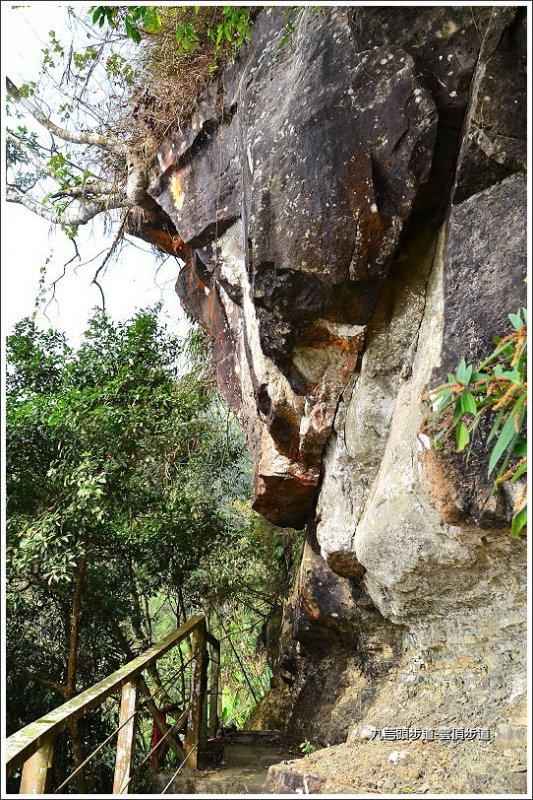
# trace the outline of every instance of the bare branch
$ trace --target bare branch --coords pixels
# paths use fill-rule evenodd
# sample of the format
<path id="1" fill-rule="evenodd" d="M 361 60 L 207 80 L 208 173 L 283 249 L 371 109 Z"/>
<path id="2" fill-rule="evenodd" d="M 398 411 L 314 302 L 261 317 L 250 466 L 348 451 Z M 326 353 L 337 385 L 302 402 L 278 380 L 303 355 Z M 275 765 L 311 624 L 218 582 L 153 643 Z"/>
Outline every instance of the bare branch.
<path id="1" fill-rule="evenodd" d="M 32 574 L 27 576 L 27 578 L 31 585 L 36 585 L 48 592 L 52 594 L 67 600 L 70 600 L 70 596 L 64 591 L 55 586 L 51 586 L 43 580 L 36 574 Z"/>
<path id="2" fill-rule="evenodd" d="M 59 304 L 56 297 L 57 284 L 66 276 L 67 267 L 76 259 L 81 260 L 77 243 L 75 238 L 70 238 L 74 247 L 75 252 L 73 256 L 63 264 L 62 272 L 51 284 L 49 288 L 51 295 L 44 308 L 42 313 L 48 320 L 47 311 L 52 302 L 55 302 L 57 307 L 59 308 Z"/>
<path id="3" fill-rule="evenodd" d="M 115 188 L 111 182 L 103 181 L 88 181 L 77 186 L 72 186 L 60 189 L 51 196 L 55 199 L 58 198 L 70 198 L 84 202 L 89 200 L 99 202 L 101 198 L 108 198 L 113 195 L 120 196 L 116 194 Z M 125 204 L 129 205 L 125 197 L 123 197 Z"/>
<path id="4" fill-rule="evenodd" d="M 17 102 L 40 124 L 51 133 L 64 141 L 77 144 L 94 146 L 112 153 L 121 158 L 126 158 L 127 147 L 118 139 L 88 131 L 71 132 L 52 122 L 40 108 L 28 97 L 24 96 L 12 81 L 6 76 L 7 93 Z"/>
<path id="5" fill-rule="evenodd" d="M 96 285 L 100 292 L 102 300 L 102 307 L 105 311 L 105 296 L 101 285 L 98 280 L 101 273 L 116 250 L 117 247 L 124 237 L 124 232 L 128 215 L 128 211 L 126 211 L 113 242 L 104 259 L 97 269 L 90 284 Z"/>
<path id="6" fill-rule="evenodd" d="M 68 209 L 62 212 L 44 206 L 35 200 L 27 196 L 20 190 L 12 186 L 7 186 L 6 201 L 21 204 L 39 216 L 54 224 L 73 227 L 86 224 L 97 215 L 103 212 L 118 208 L 128 207 L 130 203 L 124 195 L 104 195 L 88 203 L 80 203 L 78 208 Z"/>
<path id="7" fill-rule="evenodd" d="M 92 280 L 91 284 L 94 284 L 98 289 L 100 293 L 102 302 L 102 309 L 105 313 L 106 308 L 105 297 L 105 295 L 101 285 L 98 281 L 96 275 Z"/>
<path id="8" fill-rule="evenodd" d="M 23 186 L 16 183 L 12 183 L 8 182 L 6 184 L 6 188 L 14 190 L 23 194 L 26 194 L 33 189 L 42 178 L 42 176 L 37 176 L 33 182 L 27 186 Z"/>

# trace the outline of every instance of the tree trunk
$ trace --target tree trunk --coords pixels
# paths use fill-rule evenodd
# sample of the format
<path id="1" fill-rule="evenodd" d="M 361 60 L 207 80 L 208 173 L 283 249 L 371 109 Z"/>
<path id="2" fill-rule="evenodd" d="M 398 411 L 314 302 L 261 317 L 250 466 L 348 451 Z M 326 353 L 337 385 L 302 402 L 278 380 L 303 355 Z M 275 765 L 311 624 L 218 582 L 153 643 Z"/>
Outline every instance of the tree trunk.
<path id="1" fill-rule="evenodd" d="M 78 662 L 78 654 L 80 623 L 81 607 L 84 581 L 87 565 L 86 555 L 84 554 L 79 563 L 75 589 L 73 597 L 70 629 L 69 654 L 67 668 L 67 679 L 66 684 L 70 698 L 75 694 L 76 678 Z"/>
<path id="2" fill-rule="evenodd" d="M 84 581 L 87 567 L 86 553 L 85 552 L 79 563 L 74 593 L 72 603 L 72 609 L 70 625 L 69 653 L 67 667 L 66 696 L 68 700 L 76 694 L 76 680 L 78 664 L 78 655 L 81 611 Z M 70 726 L 74 766 L 76 770 L 84 760 L 83 746 L 77 721 L 73 721 Z M 87 794 L 87 785 L 84 768 L 75 776 L 78 794 Z"/>
<path id="3" fill-rule="evenodd" d="M 70 726 L 70 731 L 72 746 L 74 769 L 77 769 L 81 764 L 85 758 L 83 750 L 83 746 L 77 721 L 73 721 Z M 77 788 L 77 793 L 83 795 L 87 795 L 88 791 L 85 770 L 83 768 L 77 775 L 75 779 Z"/>

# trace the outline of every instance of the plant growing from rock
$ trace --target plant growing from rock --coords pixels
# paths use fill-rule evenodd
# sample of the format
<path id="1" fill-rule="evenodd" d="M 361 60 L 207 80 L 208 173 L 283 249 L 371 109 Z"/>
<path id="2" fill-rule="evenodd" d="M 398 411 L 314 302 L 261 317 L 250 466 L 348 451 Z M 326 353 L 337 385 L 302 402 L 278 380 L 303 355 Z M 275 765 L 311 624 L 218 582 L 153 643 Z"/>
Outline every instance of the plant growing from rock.
<path id="1" fill-rule="evenodd" d="M 49 31 L 42 53 L 40 80 L 16 84 L 6 77 L 8 123 L 7 132 L 7 201 L 20 204 L 62 229 L 74 241 L 79 228 L 99 215 L 121 210 L 122 223 L 133 206 L 152 207 L 145 190 L 147 184 L 146 167 L 170 129 L 184 123 L 192 111 L 197 96 L 250 36 L 256 8 L 229 6 L 215 7 L 193 6 L 161 7 L 147 6 L 96 6 L 89 8 L 90 25 L 84 13 L 77 15 L 75 9 L 65 9 L 73 31 L 71 44 L 60 42 L 55 31 Z M 49 100 L 59 92 L 59 96 L 51 109 Z M 37 124 L 39 132 L 30 129 Z"/>
<path id="2" fill-rule="evenodd" d="M 136 43 L 140 43 L 143 33 L 157 33 L 163 27 L 163 18 L 157 6 L 96 6 L 89 9 L 93 22 L 101 27 L 106 23 L 113 27 L 123 25 L 126 35 Z M 231 6 L 211 9 L 211 20 L 202 34 L 216 53 L 223 48 L 225 42 L 229 43 L 234 51 L 249 37 L 252 23 L 252 11 L 251 7 Z M 172 10 L 185 12 L 186 16 L 178 20 L 175 29 L 175 40 L 178 47 L 187 53 L 193 50 L 202 37 L 197 20 L 201 20 L 205 13 L 205 8 L 198 6 L 182 6 Z"/>
<path id="3" fill-rule="evenodd" d="M 504 482 L 514 483 L 527 475 L 527 445 L 525 437 L 525 424 L 527 409 L 527 310 L 523 308 L 516 313 L 508 314 L 512 329 L 506 336 L 498 340 L 492 353 L 475 368 L 462 358 L 454 374 L 448 374 L 447 382 L 431 390 L 427 395 L 433 412 L 428 425 L 434 431 L 433 444 L 436 449 L 441 449 L 448 438 L 454 433 L 457 452 L 461 452 L 472 445 L 473 436 L 481 420 L 489 415 L 494 420 L 486 444 L 493 443 L 488 466 L 488 476 L 495 474 L 491 494 Z M 514 504 L 511 532 L 516 537 L 527 523 L 527 483 L 525 480 Z"/>

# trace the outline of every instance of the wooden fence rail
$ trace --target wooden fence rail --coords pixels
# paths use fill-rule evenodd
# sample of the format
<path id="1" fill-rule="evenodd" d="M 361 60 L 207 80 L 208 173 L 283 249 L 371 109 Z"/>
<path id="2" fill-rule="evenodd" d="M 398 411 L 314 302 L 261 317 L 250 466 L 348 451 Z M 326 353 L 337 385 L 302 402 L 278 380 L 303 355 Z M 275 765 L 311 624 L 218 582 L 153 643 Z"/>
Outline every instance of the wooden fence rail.
<path id="1" fill-rule="evenodd" d="M 161 641 L 101 681 L 39 719 L 10 736 L 6 742 L 6 773 L 8 777 L 22 766 L 20 793 L 35 795 L 49 793 L 54 747 L 57 736 L 90 711 L 103 703 L 107 698 L 121 690 L 121 697 L 118 728 L 61 784 L 60 789 L 96 755 L 108 741 L 117 736 L 113 794 L 127 794 L 131 787 L 136 727 L 140 694 L 144 695 L 147 708 L 165 741 L 176 754 L 181 764 L 196 769 L 199 753 L 208 735 L 215 736 L 218 726 L 218 685 L 220 666 L 220 646 L 218 641 L 207 632 L 205 616 L 201 614 L 193 617 Z M 141 673 L 157 663 L 160 658 L 190 637 L 192 641 L 190 704 L 175 724 L 168 726 Z M 186 721 L 187 725 L 184 749 L 176 736 Z M 209 658 L 212 670 L 208 670 L 208 646 L 215 657 Z"/>

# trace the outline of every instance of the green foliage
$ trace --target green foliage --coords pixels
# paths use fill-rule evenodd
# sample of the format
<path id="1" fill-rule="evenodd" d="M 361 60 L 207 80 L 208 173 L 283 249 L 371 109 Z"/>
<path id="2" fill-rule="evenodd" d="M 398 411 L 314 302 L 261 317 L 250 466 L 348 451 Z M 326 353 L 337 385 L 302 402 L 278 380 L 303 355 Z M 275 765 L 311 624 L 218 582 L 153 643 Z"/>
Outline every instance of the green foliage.
<path id="1" fill-rule="evenodd" d="M 220 19 L 207 27 L 205 32 L 199 29 L 196 20 L 205 10 L 201 5 L 178 7 L 186 15 L 177 21 L 175 32 L 175 41 L 179 49 L 186 53 L 192 52 L 205 37 L 215 53 L 222 49 L 225 43 L 230 45 L 232 52 L 236 51 L 250 36 L 252 22 L 250 8 L 238 6 L 223 6 L 220 11 Z M 130 6 L 126 7 L 106 6 L 98 6 L 90 8 L 93 22 L 101 27 L 107 24 L 114 28 L 123 26 L 126 36 L 137 44 L 141 42 L 143 33 L 153 34 L 159 32 L 162 26 L 162 17 L 157 6 Z"/>
<path id="2" fill-rule="evenodd" d="M 305 740 L 299 744 L 299 750 L 306 755 L 310 754 L 316 751 L 316 747 L 310 742 L 311 741 L 307 739 Z"/>
<path id="3" fill-rule="evenodd" d="M 123 104 L 117 104 L 116 109 L 127 109 L 117 125 L 132 151 L 139 151 L 146 162 L 159 149 L 161 140 L 172 128 L 184 124 L 190 115 L 198 96 L 213 77 L 250 37 L 256 11 L 255 7 L 225 6 L 176 6 L 133 5 L 129 6 L 93 6 L 88 9 L 94 26 L 98 27 L 94 37 L 102 39 L 107 44 L 117 40 L 127 61 L 123 62 L 116 58 L 102 62 L 112 85 L 112 94 L 123 97 Z M 137 48 L 125 47 L 130 42 L 143 45 Z M 131 114 L 136 124 L 131 125 Z"/>
<path id="4" fill-rule="evenodd" d="M 130 87 L 134 85 L 137 75 L 135 70 L 125 57 L 117 53 L 114 53 L 107 57 L 105 65 L 105 71 L 114 83 L 123 84 Z"/>
<path id="5" fill-rule="evenodd" d="M 457 452 L 464 451 L 472 442 L 472 438 L 482 419 L 490 415 L 492 419 L 492 427 L 487 438 L 487 444 L 493 443 L 488 466 L 489 478 L 497 471 L 493 485 L 493 491 L 504 482 L 514 483 L 527 475 L 527 447 L 525 435 L 525 424 L 527 409 L 527 318 L 526 311 L 523 307 L 515 314 L 508 315 L 512 328 L 508 335 L 497 341 L 494 351 L 475 368 L 462 359 L 454 374 L 448 374 L 448 382 L 432 390 L 429 394 L 432 410 L 431 427 L 436 430 L 433 440 L 435 448 L 439 449 L 450 435 L 454 432 Z M 518 535 L 527 522 L 526 484 L 519 494 L 515 504 L 512 525 L 512 535 Z"/>
<path id="6" fill-rule="evenodd" d="M 229 727 L 232 723 L 236 724 L 238 728 L 242 728 L 248 715 L 242 708 L 242 699 L 243 689 L 238 689 L 234 691 L 227 685 L 223 687 L 221 701 L 222 710 L 221 711 L 221 722 L 224 727 Z"/>
<path id="7" fill-rule="evenodd" d="M 42 63 L 42 68 L 44 72 L 48 72 L 50 69 L 54 69 L 56 65 L 55 59 L 63 59 L 65 55 L 64 49 L 58 39 L 57 39 L 55 31 L 51 30 L 48 35 L 50 44 L 41 50 L 43 56 Z"/>
<path id="8" fill-rule="evenodd" d="M 250 511 L 250 465 L 241 434 L 218 397 L 206 367 L 208 344 L 204 331 L 193 329 L 185 341 L 169 335 L 158 323 L 155 312 L 140 312 L 128 323 L 114 324 L 100 311 L 93 316 L 79 349 L 73 350 L 57 330 L 40 331 L 32 320 L 22 320 L 7 341 L 7 648 L 8 656 L 42 678 L 64 684 L 69 653 L 72 598 L 82 560 L 87 562 L 77 660 L 76 691 L 94 683 L 126 661 L 117 626 L 135 650 L 144 650 L 151 641 L 160 639 L 198 609 L 207 612 L 211 631 L 222 641 L 222 714 L 225 724 L 244 725 L 258 698 L 268 690 L 272 673 L 266 663 L 266 644 L 258 644 L 258 636 L 294 574 L 301 545 L 289 532 L 280 531 Z M 45 713 L 64 699 L 58 691 L 31 680 L 17 667 L 8 671 L 9 733 Z M 87 753 L 117 725 L 111 709 L 84 721 L 81 732 Z M 158 666 L 162 680 L 175 680 L 174 673 L 191 655 L 186 643 Z M 112 753 L 104 749 L 93 779 L 98 782 L 112 770 Z M 57 766 L 63 778 L 72 757 L 66 744 Z M 151 726 L 143 721 L 140 746 L 148 748 Z M 183 694 L 191 673 L 188 666 L 182 679 Z"/>
<path id="9" fill-rule="evenodd" d="M 72 62 L 78 73 L 79 78 L 83 79 L 83 73 L 90 69 L 95 61 L 97 61 L 99 54 L 98 48 L 94 46 L 88 46 L 82 51 L 73 53 L 72 58 Z"/>
<path id="10" fill-rule="evenodd" d="M 130 6 L 126 7 L 108 6 L 98 6 L 89 8 L 89 12 L 92 16 L 92 22 L 102 27 L 106 23 L 115 29 L 122 22 L 127 37 L 138 44 L 141 40 L 141 31 L 152 33 L 157 32 L 161 26 L 161 17 L 156 6 Z"/>
<path id="11" fill-rule="evenodd" d="M 53 614 L 53 605 L 43 605 L 43 597 L 57 590 L 70 596 L 81 557 L 88 559 L 85 621 L 89 630 L 104 619 L 108 637 L 110 620 L 129 623 L 137 613 L 138 598 L 182 586 L 188 574 L 197 569 L 210 550 L 232 531 L 238 515 L 229 511 L 236 493 L 249 491 L 248 464 L 242 440 L 233 429 L 228 433 L 227 416 L 214 391 L 201 379 L 201 364 L 180 369 L 179 362 L 187 344 L 165 333 L 153 313 L 142 312 L 129 323 L 114 325 L 102 312 L 94 315 L 79 350 L 73 351 L 57 331 L 39 331 L 31 320 L 23 320 L 7 342 L 8 367 L 6 420 L 7 432 L 7 559 L 10 651 L 36 667 L 42 659 L 60 681 L 69 635 L 58 617 L 51 641 L 43 615 Z M 103 655 L 96 675 L 90 667 L 81 672 L 82 683 L 91 683 L 113 666 Z M 90 662 L 91 635 L 83 642 L 81 662 Z M 38 620 L 43 629 L 38 636 L 29 634 Z M 57 663 L 48 657 L 57 652 Z M 107 651 L 116 654 L 116 644 Z"/>
<path id="12" fill-rule="evenodd" d="M 289 6 L 284 9 L 283 13 L 284 17 L 285 29 L 278 45 L 278 49 L 282 49 L 291 39 L 296 27 L 294 20 L 294 16 L 300 11 L 300 7 L 294 6 Z"/>
<path id="13" fill-rule="evenodd" d="M 30 81 L 25 83 L 24 83 L 19 87 L 19 91 L 23 97 L 30 97 L 34 94 L 38 84 L 34 81 Z"/>

